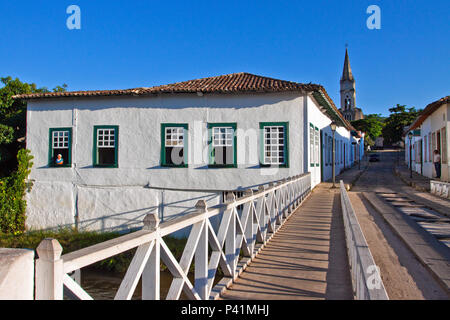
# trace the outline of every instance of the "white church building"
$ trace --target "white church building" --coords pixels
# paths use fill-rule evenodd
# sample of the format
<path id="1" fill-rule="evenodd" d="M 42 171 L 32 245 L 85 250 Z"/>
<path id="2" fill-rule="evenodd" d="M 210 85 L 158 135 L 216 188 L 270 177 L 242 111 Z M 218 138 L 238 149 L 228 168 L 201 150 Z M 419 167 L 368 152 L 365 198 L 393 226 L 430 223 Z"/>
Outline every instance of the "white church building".
<path id="1" fill-rule="evenodd" d="M 205 199 L 209 205 L 222 203 L 224 192 L 242 190 L 304 173 L 311 172 L 311 188 L 332 176 L 332 132 L 329 126 L 333 121 L 339 126 L 335 133 L 336 145 L 336 174 L 353 165 L 357 157 L 363 157 L 363 138 L 341 114 L 322 86 L 285 81 L 246 73 L 236 73 L 153 87 L 121 90 L 58 92 L 21 95 L 13 98 L 27 100 L 27 147 L 35 158 L 29 179 L 33 182 L 33 188 L 27 195 L 27 229 L 42 229 L 74 226 L 88 230 L 121 230 L 139 227 L 146 213 L 157 212 L 162 220 L 189 212 L 198 200 Z M 359 151 L 357 141 L 361 141 Z"/>

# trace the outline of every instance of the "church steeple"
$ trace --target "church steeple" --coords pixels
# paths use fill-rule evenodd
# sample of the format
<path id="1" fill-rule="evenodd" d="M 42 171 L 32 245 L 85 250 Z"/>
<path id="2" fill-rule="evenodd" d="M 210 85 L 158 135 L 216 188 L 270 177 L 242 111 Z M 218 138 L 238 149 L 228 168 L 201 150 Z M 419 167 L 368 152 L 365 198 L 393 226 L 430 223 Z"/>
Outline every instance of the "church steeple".
<path id="1" fill-rule="evenodd" d="M 354 81 L 350 64 L 349 59 L 348 53 L 348 49 L 346 48 L 344 65 L 343 72 L 341 79 L 341 81 L 346 80 Z"/>
<path id="2" fill-rule="evenodd" d="M 361 119 L 364 117 L 362 113 L 361 109 L 357 108 L 356 103 L 356 97 L 355 80 L 353 76 L 352 71 L 350 64 L 348 50 L 346 47 L 344 65 L 342 76 L 340 82 L 341 107 L 340 111 L 344 116 L 345 119 L 351 121 Z"/>

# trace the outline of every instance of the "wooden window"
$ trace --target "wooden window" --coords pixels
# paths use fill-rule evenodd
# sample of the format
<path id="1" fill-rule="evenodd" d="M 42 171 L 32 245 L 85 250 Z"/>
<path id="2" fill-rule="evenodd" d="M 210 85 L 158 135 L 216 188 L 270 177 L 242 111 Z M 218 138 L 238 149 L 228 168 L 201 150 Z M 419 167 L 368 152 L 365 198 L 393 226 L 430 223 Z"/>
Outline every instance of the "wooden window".
<path id="1" fill-rule="evenodd" d="M 119 126 L 94 126 L 94 166 L 99 167 L 105 167 L 118 168 L 118 136 Z"/>
<path id="2" fill-rule="evenodd" d="M 329 138 L 329 165 L 332 165 L 332 160 L 333 144 L 333 140 L 331 135 Z"/>
<path id="3" fill-rule="evenodd" d="M 72 158 L 71 152 L 72 138 L 72 128 L 51 128 L 49 131 L 49 167 L 70 167 Z"/>
<path id="4" fill-rule="evenodd" d="M 269 166 L 273 165 L 281 167 L 288 167 L 289 163 L 289 159 L 288 152 L 289 141 L 288 122 L 271 122 L 267 123 L 260 123 L 260 127 L 262 136 L 262 145 L 261 166 Z"/>
<path id="5" fill-rule="evenodd" d="M 325 165 L 327 166 L 329 165 L 328 160 L 328 136 L 325 132 L 324 137 L 324 150 L 323 157 L 325 160 Z"/>
<path id="6" fill-rule="evenodd" d="M 314 131 L 314 127 L 310 122 L 310 166 L 313 167 L 315 166 L 314 155 L 315 155 L 314 148 L 315 135 Z"/>
<path id="7" fill-rule="evenodd" d="M 433 157 L 432 140 L 432 135 L 430 132 L 428 135 L 428 140 L 429 156 L 429 162 L 433 162 Z"/>
<path id="8" fill-rule="evenodd" d="M 315 128 L 315 161 L 316 167 L 319 167 L 320 165 L 320 135 L 319 130 L 316 126 Z"/>
<path id="9" fill-rule="evenodd" d="M 208 124 L 209 138 L 210 153 L 209 162 L 209 167 L 228 167 L 233 168 L 237 167 L 237 138 L 235 134 L 236 130 L 236 123 L 216 123 L 214 124 Z"/>
<path id="10" fill-rule="evenodd" d="M 339 162 L 339 140 L 335 139 L 335 149 L 336 147 L 335 154 L 335 164 L 336 166 Z"/>
<path id="11" fill-rule="evenodd" d="M 187 140 L 188 124 L 161 124 L 161 165 L 169 167 L 187 167 Z"/>
<path id="12" fill-rule="evenodd" d="M 441 129 L 442 148 L 441 157 L 441 162 L 443 163 L 447 163 L 448 159 L 447 156 L 448 158 L 447 140 L 446 127 L 445 127 Z"/>
<path id="13" fill-rule="evenodd" d="M 422 145 L 422 141 L 420 140 L 416 142 L 416 156 L 415 154 L 416 163 L 421 163 L 422 153 L 421 155 Z"/>

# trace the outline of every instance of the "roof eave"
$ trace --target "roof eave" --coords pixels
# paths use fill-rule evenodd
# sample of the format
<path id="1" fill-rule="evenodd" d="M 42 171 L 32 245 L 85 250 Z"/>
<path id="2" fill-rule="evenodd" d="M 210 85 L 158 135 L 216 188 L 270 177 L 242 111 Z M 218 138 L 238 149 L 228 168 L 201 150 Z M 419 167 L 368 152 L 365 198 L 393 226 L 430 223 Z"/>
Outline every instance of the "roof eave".
<path id="1" fill-rule="evenodd" d="M 351 131 L 351 130 L 355 130 L 351 125 L 350 123 L 343 119 L 341 114 L 339 111 L 334 105 L 331 99 L 326 92 L 324 88 L 320 86 L 320 87 L 313 91 L 312 94 L 315 99 L 318 103 L 321 106 L 325 107 L 326 111 L 326 113 L 330 118 L 331 120 L 336 122 L 339 126 L 342 126 L 346 128 Z"/>

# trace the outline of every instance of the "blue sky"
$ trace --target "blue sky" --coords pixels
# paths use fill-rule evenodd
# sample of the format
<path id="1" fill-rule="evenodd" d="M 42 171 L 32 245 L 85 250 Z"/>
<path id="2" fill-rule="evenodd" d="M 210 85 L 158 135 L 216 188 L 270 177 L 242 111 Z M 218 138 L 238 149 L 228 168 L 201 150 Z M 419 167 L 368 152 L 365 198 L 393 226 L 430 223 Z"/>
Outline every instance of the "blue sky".
<path id="1" fill-rule="evenodd" d="M 351 64 L 356 81 L 357 104 L 367 114 L 374 113 L 389 114 L 388 109 L 398 103 L 420 108 L 450 93 L 450 30 L 447 17 L 450 7 L 450 1 L 399 0 L 283 1 L 212 1 L 208 1 L 90 0 L 48 1 L 0 1 L 0 76 L 10 76 L 51 88 L 66 82 L 69 90 L 121 89 L 164 84 L 205 77 L 238 72 L 247 72 L 297 82 L 322 84 L 339 107 L 339 80 L 342 73 L 346 42 L 348 43 Z M 67 7 L 73 3 L 81 8 L 81 30 L 70 30 L 66 27 Z M 381 10 L 381 30 L 369 30 L 366 25 L 368 5 L 377 4 Z"/>

